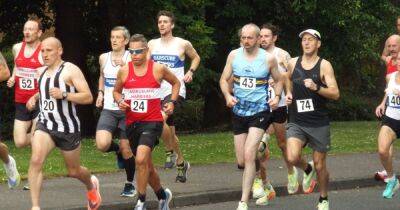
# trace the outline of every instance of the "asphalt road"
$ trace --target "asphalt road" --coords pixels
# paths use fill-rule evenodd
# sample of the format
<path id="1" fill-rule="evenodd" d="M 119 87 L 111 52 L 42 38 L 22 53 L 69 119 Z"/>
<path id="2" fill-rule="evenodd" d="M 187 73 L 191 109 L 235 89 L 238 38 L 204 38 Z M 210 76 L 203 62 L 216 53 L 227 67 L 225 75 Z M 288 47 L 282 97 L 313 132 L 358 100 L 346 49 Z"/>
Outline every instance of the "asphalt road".
<path id="1" fill-rule="evenodd" d="M 373 188 L 350 189 L 352 190 L 333 191 L 329 193 L 330 207 L 331 210 L 391 210 L 400 209 L 400 195 L 398 194 L 393 197 L 393 199 L 385 199 L 380 196 L 384 188 L 382 187 L 372 187 Z M 250 201 L 249 209 L 287 210 L 312 210 L 316 209 L 317 201 L 320 195 L 315 193 L 310 195 L 298 194 L 300 195 L 278 197 L 267 206 L 261 207 L 255 205 L 255 200 Z M 237 208 L 238 201 L 228 202 L 205 205 L 197 206 L 192 206 L 176 208 L 180 210 L 203 210 L 207 209 L 218 210 L 233 210 Z"/>

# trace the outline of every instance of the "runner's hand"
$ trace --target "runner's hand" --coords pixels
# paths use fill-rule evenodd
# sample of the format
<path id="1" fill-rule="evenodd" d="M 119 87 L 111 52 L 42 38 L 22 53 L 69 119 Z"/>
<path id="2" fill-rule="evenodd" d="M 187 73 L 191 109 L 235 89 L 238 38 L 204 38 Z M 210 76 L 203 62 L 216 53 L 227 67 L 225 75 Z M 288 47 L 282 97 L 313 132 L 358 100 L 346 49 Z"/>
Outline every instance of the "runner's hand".
<path id="1" fill-rule="evenodd" d="M 29 98 L 28 102 L 26 104 L 26 108 L 30 111 L 34 110 L 36 106 L 36 100 L 35 96 L 31 96 L 33 97 Z"/>
<path id="2" fill-rule="evenodd" d="M 10 88 L 14 86 L 15 82 L 15 78 L 14 77 L 10 77 L 7 82 L 7 86 Z"/>
<path id="3" fill-rule="evenodd" d="M 126 110 L 126 109 L 130 108 L 129 104 L 124 101 L 122 101 L 118 103 L 118 106 L 120 110 L 125 112 Z"/>
<path id="4" fill-rule="evenodd" d="M 382 104 L 378 105 L 375 111 L 376 116 L 380 118 L 381 117 L 382 117 L 385 111 L 385 105 L 384 103 L 380 103 Z"/>
<path id="5" fill-rule="evenodd" d="M 285 95 L 286 101 L 286 105 L 289 106 L 292 102 L 293 97 L 291 92 L 286 93 L 286 97 Z"/>
<path id="6" fill-rule="evenodd" d="M 165 103 L 163 107 L 163 111 L 168 115 L 171 115 L 173 113 L 174 109 L 174 103 L 170 102 L 166 103 Z"/>
<path id="7" fill-rule="evenodd" d="M 317 90 L 317 86 L 312 79 L 305 79 L 304 82 L 305 87 L 313 91 L 316 91 Z"/>
<path id="8" fill-rule="evenodd" d="M 50 88 L 49 92 L 50 96 L 54 98 L 55 99 L 60 99 L 64 98 L 62 96 L 62 91 L 58 88 Z"/>
<path id="9" fill-rule="evenodd" d="M 271 109 L 274 110 L 278 108 L 279 101 L 279 97 L 274 97 L 273 99 L 269 99 L 267 103 L 268 103 Z"/>
<path id="10" fill-rule="evenodd" d="M 273 88 L 275 84 L 273 79 L 271 77 L 268 81 L 269 86 Z"/>
<path id="11" fill-rule="evenodd" d="M 193 78 L 193 72 L 191 71 L 189 71 L 185 74 L 184 78 L 184 82 L 187 83 L 188 83 L 192 82 Z"/>
<path id="12" fill-rule="evenodd" d="M 229 95 L 226 99 L 226 103 L 227 107 L 232 108 L 238 101 L 236 98 L 231 95 Z"/>
<path id="13" fill-rule="evenodd" d="M 101 107 L 103 106 L 103 95 L 100 91 L 99 93 L 96 101 L 96 107 L 100 108 Z"/>

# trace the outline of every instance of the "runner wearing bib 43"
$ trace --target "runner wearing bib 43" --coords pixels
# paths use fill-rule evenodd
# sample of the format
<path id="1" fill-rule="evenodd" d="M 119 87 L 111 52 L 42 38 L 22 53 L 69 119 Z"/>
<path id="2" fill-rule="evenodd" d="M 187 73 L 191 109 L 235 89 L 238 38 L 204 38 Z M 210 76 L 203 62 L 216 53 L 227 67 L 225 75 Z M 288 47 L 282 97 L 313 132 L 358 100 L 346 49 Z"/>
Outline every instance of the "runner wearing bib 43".
<path id="1" fill-rule="evenodd" d="M 7 83 L 8 87 L 15 87 L 15 115 L 13 135 L 15 144 L 18 148 L 24 147 L 30 145 L 32 132 L 34 131 L 36 122 L 35 118 L 36 118 L 39 110 L 27 111 L 26 104 L 30 97 L 37 93 L 38 89 L 37 81 L 39 74 L 38 69 L 44 65 L 40 54 L 41 44 L 39 39 L 42 33 L 42 26 L 38 19 L 29 19 L 25 24 L 23 29 L 24 41 L 13 46 L 12 50 L 14 57 L 14 69 L 12 75 Z"/>
<path id="2" fill-rule="evenodd" d="M 137 181 L 138 200 L 134 210 L 139 210 L 146 209 L 146 188 L 148 183 L 152 187 L 159 201 L 159 209 L 168 210 L 172 195 L 171 190 L 162 188 L 158 174 L 153 164 L 152 155 L 152 151 L 157 144 L 163 128 L 163 117 L 161 111 L 159 90 L 161 81 L 164 80 L 170 83 L 172 87 L 171 94 L 171 100 L 163 107 L 163 111 L 167 114 L 172 114 L 174 107 L 174 103 L 177 99 L 180 86 L 179 80 L 169 71 L 165 65 L 156 63 L 151 60 L 145 58 L 148 51 L 147 41 L 143 35 L 139 34 L 135 34 L 130 38 L 129 47 L 132 61 L 120 69 L 118 73 L 113 95 L 118 104 L 120 109 L 126 113 L 126 133 L 130 142 L 131 148 L 135 156 L 137 171 Z M 124 98 L 122 93 L 124 89 Z"/>
<path id="3" fill-rule="evenodd" d="M 397 71 L 391 74 L 390 75 L 385 92 L 386 106 L 383 102 L 377 107 L 376 112 L 377 117 L 382 117 L 382 125 L 378 137 L 378 148 L 380 160 L 384 168 L 386 173 L 386 177 L 384 180 L 386 183 L 386 187 L 382 194 L 383 198 L 392 198 L 393 196 L 400 187 L 399 181 L 394 173 L 393 167 L 392 150 L 393 145 L 394 141 L 400 137 L 400 69 L 400 57 L 398 54 L 396 58 L 396 63 Z"/>
<path id="4" fill-rule="evenodd" d="M 286 133 L 287 137 L 287 156 L 289 163 L 303 170 L 304 170 L 303 181 L 302 185 L 304 193 L 311 193 L 318 181 L 320 192 L 320 197 L 318 205 L 318 210 L 329 210 L 328 191 L 329 174 L 326 167 L 326 155 L 330 148 L 330 130 L 329 121 L 326 104 L 328 99 L 337 100 L 339 97 L 339 91 L 331 64 L 327 61 L 318 57 L 318 50 L 321 45 L 321 34 L 317 31 L 312 29 L 308 29 L 300 33 L 301 42 L 303 50 L 303 55 L 290 60 L 288 70 L 288 78 L 291 80 L 285 82 L 287 104 L 289 105 L 289 120 Z M 307 144 L 313 149 L 313 162 L 307 163 L 302 158 L 302 148 Z"/>
<path id="5" fill-rule="evenodd" d="M 247 210 L 249 198 L 257 167 L 256 162 L 256 156 L 257 148 L 266 128 L 271 123 L 270 119 L 271 115 L 270 109 L 277 108 L 282 87 L 281 75 L 277 68 L 277 62 L 274 56 L 259 47 L 260 31 L 259 27 L 254 24 L 247 24 L 241 28 L 241 47 L 230 52 L 228 56 L 226 64 L 220 79 L 220 86 L 228 107 L 232 107 L 233 115 L 233 123 L 234 140 L 237 162 L 239 166 L 244 168 L 242 183 L 242 196 L 237 209 L 240 210 Z M 270 73 L 276 82 L 275 89 L 279 95 L 272 99 L 268 97 L 268 80 Z M 231 95 L 231 79 L 233 74 L 233 95 Z"/>

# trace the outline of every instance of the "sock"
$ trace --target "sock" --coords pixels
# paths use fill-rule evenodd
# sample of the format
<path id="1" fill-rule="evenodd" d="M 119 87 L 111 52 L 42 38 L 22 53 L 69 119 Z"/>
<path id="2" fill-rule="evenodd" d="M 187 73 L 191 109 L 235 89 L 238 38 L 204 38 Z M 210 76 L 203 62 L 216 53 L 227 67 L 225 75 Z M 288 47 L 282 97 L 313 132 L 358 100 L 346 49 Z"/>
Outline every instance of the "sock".
<path id="1" fill-rule="evenodd" d="M 312 167 L 308 162 L 307 167 L 304 171 L 307 175 L 312 171 Z"/>
<path id="2" fill-rule="evenodd" d="M 238 164 L 237 166 L 239 170 L 243 170 L 245 167 Z"/>
<path id="3" fill-rule="evenodd" d="M 116 144 L 113 140 L 110 145 L 110 146 L 106 152 L 113 152 L 111 151 L 119 152 L 119 146 L 120 145 Z"/>
<path id="4" fill-rule="evenodd" d="M 133 156 L 128 159 L 124 159 L 125 170 L 127 177 L 127 181 L 129 182 L 133 182 L 134 177 L 135 173 L 135 161 Z"/>
<path id="5" fill-rule="evenodd" d="M 328 197 L 324 197 L 320 196 L 319 201 L 320 203 L 324 201 L 324 200 L 328 201 Z"/>
<path id="6" fill-rule="evenodd" d="M 162 188 L 160 188 L 156 193 L 155 191 L 156 197 L 157 195 L 158 200 L 165 200 L 166 198 L 166 194 L 164 189 Z"/>
<path id="7" fill-rule="evenodd" d="M 146 194 L 141 194 L 139 193 L 138 199 L 143 203 L 146 201 Z"/>

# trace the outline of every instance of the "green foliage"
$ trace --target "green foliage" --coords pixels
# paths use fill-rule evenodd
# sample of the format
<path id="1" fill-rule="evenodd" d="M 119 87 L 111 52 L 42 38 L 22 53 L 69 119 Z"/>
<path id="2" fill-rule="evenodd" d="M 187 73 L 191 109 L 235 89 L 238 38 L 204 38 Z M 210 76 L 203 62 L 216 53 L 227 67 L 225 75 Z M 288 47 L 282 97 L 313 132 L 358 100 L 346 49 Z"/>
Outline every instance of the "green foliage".
<path id="1" fill-rule="evenodd" d="M 186 100 L 183 104 L 183 106 L 176 111 L 174 117 L 174 121 L 177 126 L 178 131 L 179 130 L 184 130 L 188 131 L 199 130 L 201 129 L 202 122 L 203 120 L 204 100 L 200 98 L 192 100 Z"/>
<path id="2" fill-rule="evenodd" d="M 350 92 L 341 92 L 340 100 L 328 103 L 328 107 L 330 119 L 337 121 L 352 121 L 361 119 L 372 120 L 376 119 L 374 113 L 376 107 L 380 102 L 381 99 L 377 99 L 373 100 L 373 99 L 366 100 L 366 98 L 354 94 Z"/>

